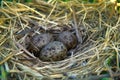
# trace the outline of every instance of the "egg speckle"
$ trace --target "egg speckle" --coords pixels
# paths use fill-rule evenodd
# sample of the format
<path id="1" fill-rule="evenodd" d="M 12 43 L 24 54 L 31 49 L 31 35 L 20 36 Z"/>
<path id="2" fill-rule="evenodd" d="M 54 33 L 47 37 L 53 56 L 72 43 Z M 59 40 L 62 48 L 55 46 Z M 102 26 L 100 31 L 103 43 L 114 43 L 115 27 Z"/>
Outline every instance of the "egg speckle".
<path id="1" fill-rule="evenodd" d="M 47 44 L 53 40 L 53 38 L 51 34 L 47 33 L 42 33 L 40 34 L 34 35 L 31 39 L 31 46 L 33 49 L 38 51 Z"/>
<path id="2" fill-rule="evenodd" d="M 58 61 L 64 59 L 65 59 L 65 58 L 67 55 L 67 49 L 65 45 L 61 42 L 57 41 L 52 41 L 54 42 L 51 42 L 47 45 L 41 50 L 39 58 L 44 61 Z"/>
<path id="3" fill-rule="evenodd" d="M 70 49 L 74 48 L 77 44 L 77 37 L 72 33 L 68 31 L 63 31 L 65 32 L 60 33 L 57 39 L 58 41 L 63 42 L 68 49 Z"/>

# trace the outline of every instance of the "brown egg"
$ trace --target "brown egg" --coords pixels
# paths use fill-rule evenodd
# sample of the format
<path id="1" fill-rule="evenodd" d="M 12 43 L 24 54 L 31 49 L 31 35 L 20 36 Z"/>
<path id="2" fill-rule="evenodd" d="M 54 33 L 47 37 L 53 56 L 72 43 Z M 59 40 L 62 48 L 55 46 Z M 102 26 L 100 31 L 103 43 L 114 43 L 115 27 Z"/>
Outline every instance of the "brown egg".
<path id="1" fill-rule="evenodd" d="M 31 46 L 30 46 L 33 50 L 37 51 L 41 51 L 39 50 L 54 39 L 53 38 L 51 34 L 49 33 L 42 33 L 40 34 L 34 35 L 31 39 Z"/>
<path id="2" fill-rule="evenodd" d="M 72 33 L 68 31 L 63 31 L 65 32 L 60 33 L 57 39 L 59 41 L 64 43 L 68 50 L 74 48 L 77 44 L 77 37 Z"/>
<path id="3" fill-rule="evenodd" d="M 51 42 L 47 45 L 41 50 L 39 58 L 44 61 L 58 61 L 64 59 L 65 59 L 65 58 L 67 55 L 67 49 L 63 43 L 58 41 L 55 41 Z"/>

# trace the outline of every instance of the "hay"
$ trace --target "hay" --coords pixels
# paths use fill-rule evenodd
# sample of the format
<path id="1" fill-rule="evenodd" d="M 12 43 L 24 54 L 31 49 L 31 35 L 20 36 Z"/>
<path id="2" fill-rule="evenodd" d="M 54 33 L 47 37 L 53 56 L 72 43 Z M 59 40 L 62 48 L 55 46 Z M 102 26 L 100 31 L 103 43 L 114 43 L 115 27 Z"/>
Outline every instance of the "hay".
<path id="1" fill-rule="evenodd" d="M 0 24 L 0 58 L 0 65 L 3 64 L 8 64 L 4 66 L 7 68 L 7 72 L 11 73 L 13 78 L 18 79 L 26 80 L 27 79 L 32 80 L 36 79 L 40 80 L 59 79 L 67 80 L 70 78 L 84 79 L 89 80 L 87 79 L 91 80 L 94 78 L 87 78 L 93 74 L 100 75 L 103 71 L 107 71 L 111 74 L 108 76 L 114 76 L 113 73 L 112 68 L 116 69 L 115 73 L 119 72 L 119 63 L 120 57 L 119 52 L 120 42 L 119 38 L 120 38 L 119 30 L 120 32 L 119 24 L 120 26 L 120 19 L 114 9 L 113 4 L 103 1 L 99 3 L 93 4 L 82 4 L 78 1 L 77 0 L 73 1 L 65 2 L 54 0 L 49 0 L 48 3 L 42 1 L 38 3 L 31 3 L 27 5 L 20 3 L 15 3 L 3 1 L 2 4 L 0 11 L 0 17 L 1 15 Z M 69 30 L 69 28 L 73 28 L 77 34 L 78 40 L 80 42 L 77 47 L 73 50 L 71 50 L 72 55 L 64 60 L 55 62 L 44 62 L 40 60 L 37 58 L 27 50 L 24 46 L 25 39 L 28 34 L 29 33 L 34 31 L 39 34 L 39 28 L 45 29 L 47 31 L 52 30 L 56 31 L 58 30 L 62 30 L 65 25 Z M 113 57 L 114 55 L 116 59 L 115 61 L 115 65 L 111 67 L 107 65 L 107 61 Z M 78 38 L 82 36 L 82 41 Z"/>

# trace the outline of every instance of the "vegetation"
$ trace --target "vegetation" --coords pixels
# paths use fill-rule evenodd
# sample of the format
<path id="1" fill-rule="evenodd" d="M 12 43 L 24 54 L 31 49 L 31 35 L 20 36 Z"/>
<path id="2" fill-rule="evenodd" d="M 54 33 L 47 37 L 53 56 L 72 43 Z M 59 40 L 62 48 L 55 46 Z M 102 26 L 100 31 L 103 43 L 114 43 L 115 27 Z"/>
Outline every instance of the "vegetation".
<path id="1" fill-rule="evenodd" d="M 54 80 L 58 79 L 63 80 L 113 80 L 119 80 L 120 78 L 120 42 L 120 33 L 119 35 L 120 29 L 119 6 L 119 0 L 15 0 L 3 0 L 2 2 L 1 0 L 0 19 L 0 76 L 1 80 L 12 80 L 10 79 L 17 80 L 30 80 L 28 79 L 34 80 L 38 79 L 39 80 Z M 34 29 L 34 25 L 38 27 L 42 26 L 42 28 L 47 30 L 50 29 L 55 29 L 59 30 L 64 26 L 71 28 L 71 27 L 75 29 L 76 34 L 81 35 L 83 39 L 82 44 L 78 44 L 78 47 L 73 51 L 73 55 L 68 57 L 64 60 L 53 62 L 44 62 L 35 57 L 33 54 L 26 50 L 27 49 L 23 46 L 25 42 L 25 37 L 32 31 L 29 29 Z M 28 31 L 24 30 L 28 28 Z M 81 34 L 76 32 L 81 32 Z"/>

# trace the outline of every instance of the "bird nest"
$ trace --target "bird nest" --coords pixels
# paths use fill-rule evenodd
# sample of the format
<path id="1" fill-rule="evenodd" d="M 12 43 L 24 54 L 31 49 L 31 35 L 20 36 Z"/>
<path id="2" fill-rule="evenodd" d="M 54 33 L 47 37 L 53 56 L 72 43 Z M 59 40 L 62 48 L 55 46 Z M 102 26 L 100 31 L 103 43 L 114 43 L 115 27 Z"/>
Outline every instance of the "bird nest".
<path id="1" fill-rule="evenodd" d="M 113 72 L 111 71 L 113 67 L 116 72 L 118 72 L 119 64 L 119 41 L 120 33 L 119 35 L 120 28 L 118 27 L 120 24 L 118 16 L 114 9 L 114 4 L 108 3 L 104 1 L 99 3 L 91 4 L 83 4 L 76 0 L 77 1 L 73 1 L 65 2 L 52 0 L 47 2 L 43 2 L 43 1 L 26 4 L 11 2 L 7 2 L 3 1 L 1 6 L 0 13 L 1 18 L 0 21 L 0 38 L 1 36 L 0 43 L 0 57 L 1 55 L 0 60 L 1 60 L 0 64 L 4 64 L 4 65 L 6 69 L 10 74 L 10 78 L 17 80 L 20 79 L 25 79 L 34 80 L 32 79 L 47 80 L 60 79 L 67 80 L 71 78 L 83 79 L 90 80 L 89 76 L 95 75 L 100 75 L 103 71 L 107 71 L 110 72 L 110 76 L 113 76 Z M 35 33 L 47 32 L 54 33 L 60 32 L 65 30 L 69 30 L 75 33 L 77 37 L 78 42 L 76 47 L 68 51 L 70 54 L 66 59 L 58 61 L 46 62 L 41 60 L 32 53 L 27 50 L 25 46 L 26 38 L 29 35 L 27 34 L 31 35 Z M 112 68 L 107 65 L 109 58 L 113 57 L 114 56 L 115 56 L 115 60 L 114 60 L 116 64 L 113 65 Z"/>

